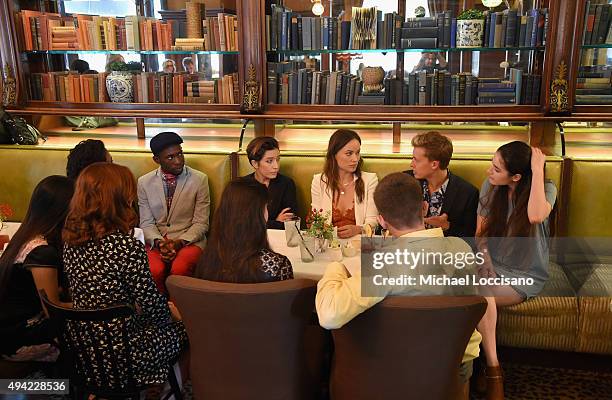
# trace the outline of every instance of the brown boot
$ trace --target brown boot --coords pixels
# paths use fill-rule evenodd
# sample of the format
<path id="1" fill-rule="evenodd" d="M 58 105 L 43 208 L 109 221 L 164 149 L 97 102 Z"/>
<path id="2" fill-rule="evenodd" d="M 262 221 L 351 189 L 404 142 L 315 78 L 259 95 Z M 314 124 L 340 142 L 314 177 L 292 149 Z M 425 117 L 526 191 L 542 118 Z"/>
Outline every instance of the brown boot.
<path id="1" fill-rule="evenodd" d="M 486 400 L 504 400 L 503 379 L 503 372 L 501 366 L 492 367 L 486 366 Z"/>

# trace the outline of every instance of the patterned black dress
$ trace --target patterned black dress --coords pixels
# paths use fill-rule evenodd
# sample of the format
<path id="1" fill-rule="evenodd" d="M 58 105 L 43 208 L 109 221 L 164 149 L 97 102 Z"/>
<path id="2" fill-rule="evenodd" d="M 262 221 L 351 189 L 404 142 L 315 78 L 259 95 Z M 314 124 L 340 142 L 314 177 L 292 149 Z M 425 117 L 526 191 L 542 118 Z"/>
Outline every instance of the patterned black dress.
<path id="1" fill-rule="evenodd" d="M 172 322 L 166 299 L 156 288 L 148 265 L 146 252 L 143 244 L 130 235 L 118 232 L 103 237 L 99 242 L 90 241 L 80 246 L 65 246 L 63 255 L 64 267 L 72 294 L 74 309 L 97 309 L 119 304 L 130 304 L 135 306 L 138 312 L 136 317 L 127 328 L 130 336 L 132 367 L 135 371 L 136 379 L 139 384 L 161 383 L 166 382 L 169 362 L 177 358 L 178 354 L 187 343 L 187 335 L 182 322 Z M 116 325 L 117 336 L 122 326 Z"/>
<path id="2" fill-rule="evenodd" d="M 194 274 L 196 278 L 220 282 L 243 283 L 259 283 L 280 281 L 294 278 L 292 266 L 290 260 L 285 256 L 267 249 L 262 249 L 248 261 L 251 269 L 254 273 L 249 275 L 229 273 L 218 266 L 213 267 L 207 263 L 206 254 L 200 258 Z"/>

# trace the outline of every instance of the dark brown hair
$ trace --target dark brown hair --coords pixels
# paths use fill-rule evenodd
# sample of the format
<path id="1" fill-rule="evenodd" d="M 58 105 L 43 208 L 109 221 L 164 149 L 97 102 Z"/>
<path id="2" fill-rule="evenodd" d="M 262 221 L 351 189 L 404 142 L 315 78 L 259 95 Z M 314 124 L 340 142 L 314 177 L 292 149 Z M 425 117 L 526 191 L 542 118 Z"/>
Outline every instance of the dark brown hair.
<path id="1" fill-rule="evenodd" d="M 101 140 L 91 139 L 82 141 L 70 150 L 67 160 L 66 172 L 69 179 L 76 180 L 80 172 L 87 166 L 96 162 L 105 162 L 108 153 L 103 142 Z"/>
<path id="2" fill-rule="evenodd" d="M 20 226 L 8 244 L 0 259 L 0 298 L 6 294 L 15 259 L 23 246 L 28 242 L 38 236 L 43 236 L 48 243 L 61 251 L 61 233 L 68 210 L 68 205 L 75 189 L 73 181 L 66 177 L 54 175 L 45 178 L 38 183 L 32 194 L 26 215 Z"/>
<path id="3" fill-rule="evenodd" d="M 196 269 L 195 276 L 199 278 L 217 281 L 239 283 L 252 283 L 260 281 L 258 275 L 261 265 L 259 258 L 260 251 L 264 249 L 270 250 L 267 235 L 264 213 L 267 206 L 267 190 L 264 185 L 242 178 L 237 178 L 228 184 L 222 194 L 219 206 L 215 213 L 208 242 Z"/>
<path id="4" fill-rule="evenodd" d="M 436 131 L 430 131 L 428 132 L 419 134 L 412 138 L 411 143 L 413 147 L 420 147 L 424 149 L 427 158 L 431 161 L 439 161 L 439 166 L 441 170 L 447 169 L 453 153 L 453 146 L 451 141 L 445 136 Z"/>
<path id="5" fill-rule="evenodd" d="M 115 230 L 129 234 L 138 223 L 138 216 L 135 206 L 137 202 L 137 193 L 135 179 L 129 168 L 117 164 L 105 163 L 94 163 L 84 169 L 80 174 L 76 182 L 76 186 L 62 235 L 65 243 L 72 246 L 81 245 L 91 240 L 97 241 Z"/>
<path id="6" fill-rule="evenodd" d="M 519 173 L 521 177 L 513 193 L 514 207 L 512 213 L 508 218 L 509 203 L 508 198 L 509 186 L 491 186 L 488 193 L 481 201 L 481 206 L 488 208 L 488 214 L 484 221 L 480 236 L 487 237 L 502 237 L 511 236 L 522 237 L 531 236 L 532 226 L 528 218 L 527 210 L 531 187 L 532 176 L 531 163 L 531 149 L 529 145 L 520 141 L 514 141 L 503 145 L 497 150 L 510 177 Z"/>
<path id="7" fill-rule="evenodd" d="M 397 228 L 405 228 L 415 226 L 423 222 L 423 197 L 421 185 L 415 178 L 405 173 L 398 173 L 388 174 L 380 181 L 375 190 L 374 195 L 374 201 L 380 215 L 389 223 Z"/>
<path id="8" fill-rule="evenodd" d="M 332 190 L 332 198 L 335 200 L 341 190 L 339 176 L 339 169 L 335 157 L 338 152 L 352 140 L 357 140 L 361 145 L 361 140 L 359 136 L 355 131 L 347 129 L 337 129 L 332 135 L 329 140 L 324 167 L 322 175 L 322 180 L 327 186 L 327 188 Z M 355 190 L 357 198 L 360 204 L 363 200 L 365 192 L 364 183 L 361 174 L 361 169 L 364 161 L 360 158 L 354 173 L 357 178 L 355 185 Z"/>
<path id="9" fill-rule="evenodd" d="M 249 161 L 260 161 L 263 157 L 266 151 L 275 149 L 279 149 L 278 141 L 274 138 L 270 137 L 257 137 L 252 140 L 248 145 L 246 150 Z"/>

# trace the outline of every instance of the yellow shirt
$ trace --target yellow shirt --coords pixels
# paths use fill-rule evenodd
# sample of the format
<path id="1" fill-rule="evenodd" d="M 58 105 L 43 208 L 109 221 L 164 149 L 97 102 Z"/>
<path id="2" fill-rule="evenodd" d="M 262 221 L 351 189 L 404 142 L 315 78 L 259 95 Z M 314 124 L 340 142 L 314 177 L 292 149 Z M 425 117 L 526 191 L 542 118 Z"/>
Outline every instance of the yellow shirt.
<path id="1" fill-rule="evenodd" d="M 361 275 L 351 276 L 345 266 L 337 261 L 329 264 L 322 278 L 318 283 L 315 303 L 320 325 L 327 329 L 337 329 L 342 327 L 356 316 L 380 302 L 387 296 L 401 293 L 391 293 L 391 289 L 387 288 L 388 293 L 382 293 L 382 297 L 361 297 Z M 479 356 L 479 345 L 481 341 L 481 334 L 475 330 L 471 337 L 466 349 L 462 362 L 467 362 Z M 439 228 L 411 232 L 400 237 L 440 238 L 444 238 L 443 231 Z M 452 238 L 458 240 L 462 239 Z"/>

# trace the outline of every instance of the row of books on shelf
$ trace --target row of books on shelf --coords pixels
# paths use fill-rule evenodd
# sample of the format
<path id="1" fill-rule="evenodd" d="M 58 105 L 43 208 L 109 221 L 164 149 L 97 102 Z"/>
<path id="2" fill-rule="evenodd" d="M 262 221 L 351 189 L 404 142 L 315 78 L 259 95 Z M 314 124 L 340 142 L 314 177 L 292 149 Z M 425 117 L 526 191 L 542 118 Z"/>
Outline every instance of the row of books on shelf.
<path id="1" fill-rule="evenodd" d="M 446 71 L 436 70 L 432 74 L 425 71 L 412 72 L 403 79 L 387 78 L 383 79 L 383 89 L 379 91 L 364 91 L 363 81 L 357 76 L 343 71 L 321 71 L 308 68 L 302 68 L 298 61 L 285 63 L 268 63 L 268 79 L 267 84 L 268 104 L 319 104 L 340 105 L 344 104 L 383 105 L 464 105 L 487 104 L 539 104 L 541 81 L 541 75 L 528 74 L 518 69 L 512 68 L 510 72 L 510 80 L 503 80 L 499 78 L 478 78 L 469 73 L 452 74 Z"/>
<path id="2" fill-rule="evenodd" d="M 396 12 L 383 14 L 377 7 L 353 7 L 352 20 L 343 20 L 331 17 L 317 17 L 303 16 L 284 7 L 272 4 L 271 15 L 266 15 L 266 39 L 268 51 L 311 50 L 436 48 L 456 48 L 457 26 L 457 20 L 451 11 L 445 11 L 431 17 L 405 18 Z M 523 16 L 516 10 L 506 10 L 502 12 L 485 12 L 484 28 L 481 33 L 483 47 L 532 47 L 546 45 L 545 34 L 549 20 L 548 8 L 530 10 Z"/>
<path id="3" fill-rule="evenodd" d="M 228 74 L 218 79 L 206 79 L 200 74 L 147 72 L 131 75 L 135 103 L 175 103 L 238 104 L 238 78 L 236 74 Z M 110 102 L 106 87 L 106 78 L 109 73 L 87 74 L 78 74 L 67 72 L 51 72 L 47 73 L 33 73 L 30 77 L 30 99 L 42 101 L 79 102 Z"/>
<path id="4" fill-rule="evenodd" d="M 588 0 L 586 3 L 586 7 L 583 37 L 583 44 L 586 45 L 612 44 L 612 32 L 610 28 L 612 20 L 612 5 L 608 4 L 596 4 L 599 2 Z"/>
<path id="5" fill-rule="evenodd" d="M 485 11 L 485 27 L 483 43 L 484 47 L 533 47 L 546 45 L 546 32 L 548 31 L 549 19 L 549 10 L 546 8 L 528 10 L 525 15 L 520 14 L 517 10 L 511 10 L 507 9 L 502 12 L 493 12 Z"/>
<path id="6" fill-rule="evenodd" d="M 201 26 L 198 37 L 187 38 L 186 19 L 180 16 L 185 14 L 185 9 L 171 14 L 165 13 L 165 17 L 171 16 L 178 19 L 158 19 L 139 16 L 109 17 L 94 15 L 75 14 L 63 16 L 57 13 L 50 13 L 26 10 L 17 13 L 16 25 L 23 50 L 27 51 L 42 50 L 96 50 L 125 51 L 129 50 L 160 51 L 182 50 L 189 51 L 234 51 L 238 51 L 237 17 L 232 14 L 220 12 L 212 16 L 205 15 L 198 21 Z"/>
<path id="7" fill-rule="evenodd" d="M 487 48 L 522 47 L 534 47 L 546 45 L 546 32 L 548 28 L 549 14 L 547 8 L 529 10 L 524 16 L 514 9 L 507 9 L 502 12 L 484 12 L 484 25 L 481 34 L 481 46 Z M 457 48 L 457 40 L 460 35 L 468 35 L 457 30 L 457 19 L 452 11 L 444 11 L 432 17 L 425 17 L 407 18 L 405 22 L 400 20 L 400 28 L 396 29 L 392 40 L 396 48 Z M 400 41 L 396 42 L 395 37 Z"/>
<path id="8" fill-rule="evenodd" d="M 497 104 L 502 105 L 531 104 L 539 104 L 540 77 L 529 74 L 522 75 L 519 82 L 506 81 L 499 78 L 479 78 L 467 73 L 452 74 L 437 70 L 432 75 L 424 71 L 409 74 L 408 78 L 404 80 L 388 78 L 384 80 L 385 91 L 384 99 L 380 98 L 378 104 L 402 105 L 444 105 L 448 106 Z"/>
<path id="9" fill-rule="evenodd" d="M 578 75 L 576 86 L 576 104 L 612 104 L 612 66 L 608 65 L 595 65 L 591 66 L 579 66 Z"/>

